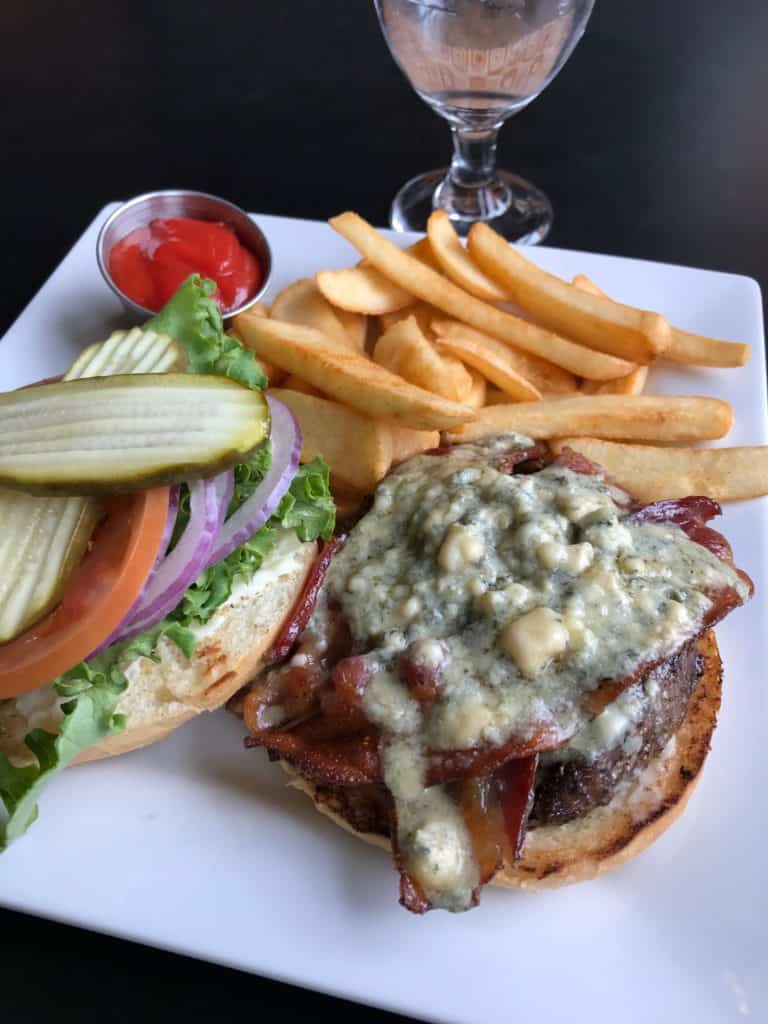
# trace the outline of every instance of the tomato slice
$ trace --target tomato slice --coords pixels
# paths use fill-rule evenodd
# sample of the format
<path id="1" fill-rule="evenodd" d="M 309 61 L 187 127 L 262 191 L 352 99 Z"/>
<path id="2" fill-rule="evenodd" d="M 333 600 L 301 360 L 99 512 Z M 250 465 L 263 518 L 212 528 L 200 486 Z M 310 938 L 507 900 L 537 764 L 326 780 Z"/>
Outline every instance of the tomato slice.
<path id="1" fill-rule="evenodd" d="M 96 529 L 89 550 L 75 573 L 58 607 L 41 621 L 11 642 L 0 646 L 0 698 L 14 697 L 49 682 L 87 657 L 118 627 L 138 597 L 157 558 L 168 512 L 169 488 L 161 487 L 131 495 L 112 498 L 105 505 L 105 518 Z"/>

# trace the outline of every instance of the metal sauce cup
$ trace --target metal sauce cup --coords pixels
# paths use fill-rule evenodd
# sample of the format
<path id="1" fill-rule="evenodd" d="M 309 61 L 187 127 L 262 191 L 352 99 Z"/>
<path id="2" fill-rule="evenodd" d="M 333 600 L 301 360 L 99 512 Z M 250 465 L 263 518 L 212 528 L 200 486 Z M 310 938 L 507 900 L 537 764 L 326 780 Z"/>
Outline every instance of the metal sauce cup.
<path id="1" fill-rule="evenodd" d="M 224 314 L 224 319 L 228 319 L 246 310 L 256 302 L 268 287 L 272 269 L 272 259 L 270 247 L 265 235 L 245 211 L 225 199 L 206 193 L 188 190 L 165 190 L 142 194 L 125 202 L 111 214 L 100 230 L 96 245 L 96 256 L 100 272 L 107 284 L 129 312 L 143 320 L 157 313 L 133 301 L 117 287 L 109 271 L 109 255 L 113 246 L 135 229 L 149 224 L 154 219 L 185 217 L 202 220 L 223 222 L 235 232 L 241 244 L 255 256 L 263 273 L 263 279 L 259 288 L 246 302 Z"/>

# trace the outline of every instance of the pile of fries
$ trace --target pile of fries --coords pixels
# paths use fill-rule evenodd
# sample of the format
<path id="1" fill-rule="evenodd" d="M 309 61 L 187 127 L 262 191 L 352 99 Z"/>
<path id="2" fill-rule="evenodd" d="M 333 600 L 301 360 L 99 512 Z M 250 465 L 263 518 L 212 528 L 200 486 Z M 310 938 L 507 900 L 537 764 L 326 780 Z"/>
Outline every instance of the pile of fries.
<path id="1" fill-rule="evenodd" d="M 731 428 L 734 412 L 728 402 L 708 397 L 643 395 L 649 366 L 658 358 L 691 365 L 732 368 L 746 364 L 750 346 L 687 333 L 672 327 L 663 315 L 617 303 L 581 274 L 567 283 L 531 263 L 484 223 L 474 224 L 464 247 L 445 213 L 432 214 L 425 239 L 402 251 L 352 211 L 331 219 L 330 225 L 355 247 L 363 260 L 349 269 L 323 270 L 284 289 L 270 306 L 254 307 L 236 318 L 232 331 L 258 355 L 276 396 L 289 405 L 300 422 L 304 437 L 303 460 L 321 453 L 328 462 L 341 513 L 352 512 L 396 463 L 443 443 L 457 443 L 512 432 L 550 441 L 555 450 L 568 445 L 602 465 L 610 476 L 645 502 L 702 493 L 723 501 L 768 494 L 768 449 L 669 447 L 725 437 Z"/>

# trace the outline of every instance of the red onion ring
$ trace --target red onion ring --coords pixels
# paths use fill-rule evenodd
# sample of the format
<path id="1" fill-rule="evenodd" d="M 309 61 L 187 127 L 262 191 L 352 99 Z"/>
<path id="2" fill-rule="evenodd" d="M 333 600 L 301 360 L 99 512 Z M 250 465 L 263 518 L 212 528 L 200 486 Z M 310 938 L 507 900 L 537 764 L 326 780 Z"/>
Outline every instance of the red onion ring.
<path id="1" fill-rule="evenodd" d="M 271 414 L 271 429 L 272 461 L 263 479 L 251 496 L 226 520 L 217 538 L 206 566 L 217 564 L 252 537 L 254 533 L 262 527 L 277 509 L 282 498 L 288 490 L 298 468 L 302 441 L 300 426 L 292 413 L 282 402 L 267 396 Z"/>
<path id="2" fill-rule="evenodd" d="M 206 566 L 229 503 L 228 490 L 217 478 L 189 483 L 190 503 L 190 517 L 186 527 L 173 550 L 155 570 L 141 597 L 139 606 L 117 639 L 126 640 L 145 630 L 160 620 L 180 602 L 186 590 L 197 578 Z"/>

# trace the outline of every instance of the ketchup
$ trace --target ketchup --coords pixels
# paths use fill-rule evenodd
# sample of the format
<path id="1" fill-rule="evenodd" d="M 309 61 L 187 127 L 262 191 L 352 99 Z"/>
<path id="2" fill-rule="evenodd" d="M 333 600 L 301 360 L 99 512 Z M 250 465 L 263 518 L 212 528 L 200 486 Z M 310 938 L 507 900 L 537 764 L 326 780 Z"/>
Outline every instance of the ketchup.
<path id="1" fill-rule="evenodd" d="M 159 311 L 189 274 L 198 273 L 215 281 L 218 288 L 212 296 L 224 313 L 237 308 L 255 293 L 263 279 L 263 272 L 255 256 L 240 243 L 235 232 L 224 223 L 187 218 L 155 219 L 147 225 L 135 229 L 117 243 L 109 253 L 109 272 L 117 287 L 133 301 L 155 312 Z"/>

